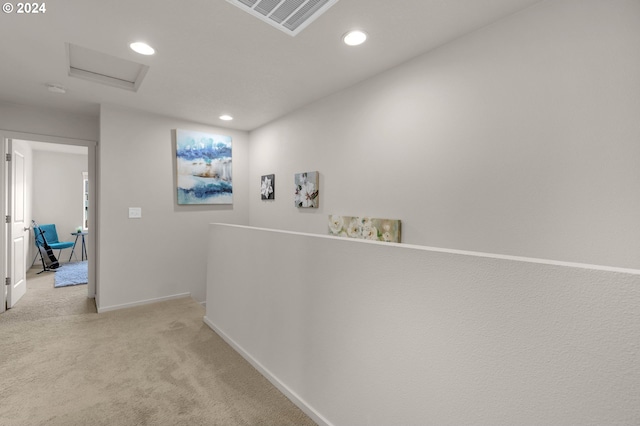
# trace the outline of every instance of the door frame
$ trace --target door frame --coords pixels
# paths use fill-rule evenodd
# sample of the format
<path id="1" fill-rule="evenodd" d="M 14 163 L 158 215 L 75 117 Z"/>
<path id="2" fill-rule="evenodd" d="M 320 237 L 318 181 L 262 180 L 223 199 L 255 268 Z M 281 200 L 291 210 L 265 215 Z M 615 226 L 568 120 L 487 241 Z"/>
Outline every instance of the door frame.
<path id="1" fill-rule="evenodd" d="M 88 284 L 87 289 L 89 298 L 96 298 L 97 303 L 99 296 L 99 287 L 97 279 L 98 271 L 98 242 L 99 238 L 98 231 L 98 181 L 98 145 L 96 141 L 37 134 L 31 133 L 0 130 L 0 143 L 2 143 L 2 156 L 0 170 L 0 194 L 2 202 L 3 216 L 8 214 L 7 209 L 7 187 L 6 174 L 8 170 L 6 158 L 8 143 L 8 139 L 15 139 L 38 142 L 83 146 L 88 148 L 89 203 L 89 221 L 91 228 L 91 236 L 88 240 L 87 249 L 89 259 L 88 272 Z M 0 276 L 2 280 L 2 289 L 0 299 L 0 313 L 5 312 L 7 299 L 7 291 L 4 280 L 10 270 L 6 253 L 0 258 Z M 7 230 L 8 223 L 0 227 L 0 242 L 6 247 L 8 235 Z"/>

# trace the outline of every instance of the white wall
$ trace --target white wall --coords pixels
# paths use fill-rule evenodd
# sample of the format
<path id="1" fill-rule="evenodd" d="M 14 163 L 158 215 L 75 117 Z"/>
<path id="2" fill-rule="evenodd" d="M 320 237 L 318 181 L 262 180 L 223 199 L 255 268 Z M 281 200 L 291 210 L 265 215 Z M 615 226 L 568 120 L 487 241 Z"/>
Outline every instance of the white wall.
<path id="1" fill-rule="evenodd" d="M 428 53 L 369 80 L 310 105 L 251 133 L 250 196 L 250 225 L 325 234 L 328 214 L 355 215 L 402 219 L 404 242 L 415 244 L 640 268 L 640 143 L 640 79 L 640 2 L 625 0 L 557 0 L 545 2 Z M 294 209 L 292 199 L 293 173 L 314 170 L 321 172 L 320 208 L 316 211 Z M 262 202 L 259 193 L 260 175 L 276 174 L 276 201 Z"/>
<path id="2" fill-rule="evenodd" d="M 99 307 L 102 311 L 189 293 L 198 301 L 205 301 L 206 250 L 207 246 L 207 224 L 213 221 L 241 224 L 248 224 L 248 136 L 246 132 L 228 130 L 111 106 L 102 105 L 100 119 L 99 236 L 100 242 L 99 265 Z M 172 129 L 194 130 L 232 136 L 233 143 L 233 173 L 234 205 L 178 206 L 176 201 L 175 176 L 175 150 Z M 128 207 L 141 207 L 142 219 L 128 219 Z"/>
<path id="3" fill-rule="evenodd" d="M 75 237 L 71 235 L 83 221 L 83 177 L 82 173 L 88 170 L 88 155 L 33 150 L 34 167 L 33 196 L 33 217 L 39 224 L 54 223 L 56 227 L 60 241 L 74 241 Z M 60 261 L 67 262 L 71 253 L 70 248 L 62 251 Z M 77 259 L 81 259 L 80 250 L 76 251 Z M 91 233 L 85 238 L 88 244 Z"/>
<path id="4" fill-rule="evenodd" d="M 640 364 L 637 359 L 640 336 L 640 272 L 555 264 L 523 259 L 490 257 L 476 253 L 450 252 L 403 244 L 397 245 L 315 235 L 216 224 L 210 225 L 206 322 L 320 424 L 343 425 L 625 425 L 640 424 Z"/>
<path id="5" fill-rule="evenodd" d="M 9 131 L 30 133 L 36 135 L 43 135 L 74 139 L 80 139 L 92 141 L 97 141 L 99 136 L 98 117 L 67 113 L 63 111 L 54 109 L 28 106 L 0 101 L 0 129 Z"/>

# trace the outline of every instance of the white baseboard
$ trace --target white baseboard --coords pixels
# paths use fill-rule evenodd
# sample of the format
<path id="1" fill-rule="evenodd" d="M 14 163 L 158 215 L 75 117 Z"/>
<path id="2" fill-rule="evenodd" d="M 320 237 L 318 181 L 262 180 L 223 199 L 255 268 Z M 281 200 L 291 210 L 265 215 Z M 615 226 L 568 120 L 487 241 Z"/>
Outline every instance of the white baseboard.
<path id="1" fill-rule="evenodd" d="M 254 367 L 291 401 L 314 421 L 321 426 L 334 426 L 330 422 L 314 409 L 305 401 L 283 383 L 258 361 L 254 358 L 232 339 L 216 326 L 205 316 L 203 319 L 205 324 L 207 325 Z"/>
<path id="2" fill-rule="evenodd" d="M 119 305 L 115 305 L 104 307 L 97 307 L 98 313 L 102 313 L 110 311 L 145 305 L 154 303 L 187 297 L 191 297 L 191 293 L 182 293 L 158 298 L 150 299 L 129 303 Z"/>

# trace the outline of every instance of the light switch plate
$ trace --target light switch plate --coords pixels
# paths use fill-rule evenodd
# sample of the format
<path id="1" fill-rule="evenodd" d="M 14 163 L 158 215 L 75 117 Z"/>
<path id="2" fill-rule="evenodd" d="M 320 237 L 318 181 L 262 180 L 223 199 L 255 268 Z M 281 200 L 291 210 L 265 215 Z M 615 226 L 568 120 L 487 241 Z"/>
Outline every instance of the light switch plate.
<path id="1" fill-rule="evenodd" d="M 130 207 L 129 210 L 129 218 L 133 218 L 138 219 L 142 217 L 141 208 L 137 207 Z"/>

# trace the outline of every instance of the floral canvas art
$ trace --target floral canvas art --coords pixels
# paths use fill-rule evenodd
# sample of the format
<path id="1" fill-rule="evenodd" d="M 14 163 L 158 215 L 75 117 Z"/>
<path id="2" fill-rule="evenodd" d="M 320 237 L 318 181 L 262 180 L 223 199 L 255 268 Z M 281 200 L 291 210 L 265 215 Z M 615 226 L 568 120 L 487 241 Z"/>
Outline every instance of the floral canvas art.
<path id="1" fill-rule="evenodd" d="M 185 130 L 176 130 L 177 184 L 177 198 L 178 204 L 232 204 L 233 200 L 232 169 L 232 140 L 230 136 L 226 136 Z"/>
<path id="2" fill-rule="evenodd" d="M 275 199 L 275 174 L 265 175 L 261 177 L 261 200 L 271 200 Z"/>
<path id="3" fill-rule="evenodd" d="M 307 172 L 303 173 L 295 174 L 295 206 L 302 208 L 317 208 L 319 204 L 318 173 L 319 172 Z"/>
<path id="4" fill-rule="evenodd" d="M 401 238 L 400 227 L 400 220 L 386 219 L 380 219 L 364 217 L 330 215 L 328 227 L 330 235 L 353 238 L 389 242 L 394 242 L 399 243 Z"/>

